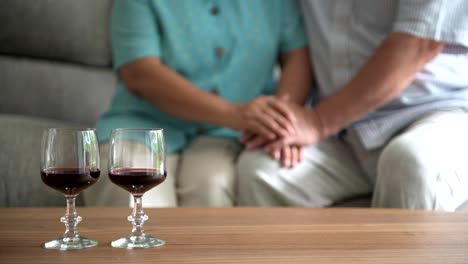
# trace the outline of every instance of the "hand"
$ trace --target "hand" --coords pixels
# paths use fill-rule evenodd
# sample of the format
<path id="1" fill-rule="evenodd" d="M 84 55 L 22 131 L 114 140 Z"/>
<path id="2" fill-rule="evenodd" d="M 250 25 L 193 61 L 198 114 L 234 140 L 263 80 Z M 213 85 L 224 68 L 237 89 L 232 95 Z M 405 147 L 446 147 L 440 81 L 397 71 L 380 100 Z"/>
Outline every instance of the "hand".
<path id="1" fill-rule="evenodd" d="M 260 96 L 246 103 L 238 104 L 234 113 L 233 120 L 234 124 L 230 126 L 237 130 L 244 131 L 250 131 L 271 140 L 286 136 L 293 133 L 293 122 L 295 121 L 295 117 L 289 108 L 277 98 L 273 96 Z"/>
<path id="2" fill-rule="evenodd" d="M 293 113 L 296 118 L 293 124 L 294 129 L 294 133 L 286 135 L 281 138 L 272 141 L 268 143 L 264 146 L 264 150 L 268 152 L 290 145 L 294 145 L 303 146 L 317 143 L 319 141 L 323 138 L 323 130 L 320 119 L 314 109 L 312 108 L 298 106 L 287 102 L 282 102 L 286 108 L 287 108 Z"/>
<path id="3" fill-rule="evenodd" d="M 271 141 L 267 138 L 263 136 L 253 133 L 249 131 L 245 131 L 240 138 L 240 142 L 244 144 L 246 149 L 250 150 L 253 149 L 264 146 L 267 143 Z"/>
<path id="4" fill-rule="evenodd" d="M 274 147 L 267 152 L 272 158 L 280 162 L 283 167 L 287 167 L 291 168 L 293 167 L 302 161 L 302 147 L 297 145 L 290 146 L 283 146 L 279 148 Z M 250 132 L 246 132 L 241 136 L 240 141 L 246 145 L 246 149 L 252 149 L 263 146 L 270 141 L 264 137 L 254 134 Z"/>
<path id="5" fill-rule="evenodd" d="M 274 149 L 280 149 L 285 146 L 292 145 L 304 146 L 316 143 L 323 138 L 323 134 L 320 120 L 316 113 L 313 109 L 292 104 L 283 101 L 284 107 L 289 109 L 296 116 L 294 124 L 293 122 L 294 133 L 282 137 L 275 140 L 271 140 L 261 135 L 256 134 L 249 131 L 246 132 L 241 136 L 240 141 L 245 144 L 247 149 L 252 149 L 260 147 L 263 147 L 265 151 L 272 153 Z"/>
<path id="6" fill-rule="evenodd" d="M 292 168 L 294 167 L 302 161 L 302 146 L 292 145 L 290 146 L 286 146 L 282 147 L 279 149 L 274 149 L 269 152 L 270 156 L 274 159 L 279 161 L 283 167 Z"/>

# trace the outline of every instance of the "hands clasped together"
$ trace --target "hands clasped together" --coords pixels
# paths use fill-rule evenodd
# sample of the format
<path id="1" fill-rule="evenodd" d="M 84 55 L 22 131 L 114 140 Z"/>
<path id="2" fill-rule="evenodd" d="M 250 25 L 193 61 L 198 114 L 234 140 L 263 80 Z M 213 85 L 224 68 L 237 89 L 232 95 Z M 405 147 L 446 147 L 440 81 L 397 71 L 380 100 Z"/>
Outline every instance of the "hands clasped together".
<path id="1" fill-rule="evenodd" d="M 260 96 L 246 103 L 239 105 L 238 110 L 240 120 L 238 129 L 244 132 L 241 138 L 241 142 L 244 143 L 247 149 L 261 148 L 273 158 L 280 161 L 282 166 L 292 168 L 302 160 L 302 146 L 304 146 L 317 143 L 322 137 L 322 130 L 320 120 L 313 108 L 306 107 L 290 102 L 287 97 L 265 96 Z"/>

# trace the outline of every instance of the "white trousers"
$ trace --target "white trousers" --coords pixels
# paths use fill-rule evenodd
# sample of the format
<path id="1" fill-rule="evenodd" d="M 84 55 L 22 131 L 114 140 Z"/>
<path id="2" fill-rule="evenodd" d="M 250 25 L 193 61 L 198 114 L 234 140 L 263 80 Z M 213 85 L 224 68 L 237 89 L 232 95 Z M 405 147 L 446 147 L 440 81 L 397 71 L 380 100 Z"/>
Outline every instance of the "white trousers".
<path id="1" fill-rule="evenodd" d="M 165 207 L 186 206 L 204 206 L 217 207 L 232 206 L 236 199 L 235 183 L 236 173 L 235 163 L 241 148 L 239 144 L 229 139 L 206 137 L 198 137 L 185 150 L 178 154 L 171 154 L 166 156 L 166 164 L 167 178 L 163 183 L 145 193 L 143 197 L 143 207 Z M 98 183 L 83 192 L 85 204 L 89 206 L 127 206 L 132 203 L 129 199 L 129 193 L 110 182 L 108 175 L 108 168 L 109 144 L 102 144 L 100 148 L 101 166 L 101 177 Z M 128 155 L 124 158 L 132 161 L 133 166 L 138 166 L 138 162 L 144 159 L 143 153 L 149 150 L 142 144 L 129 141 L 125 151 Z"/>
<path id="2" fill-rule="evenodd" d="M 328 206 L 351 198 L 373 194 L 372 207 L 385 207 L 440 210 L 453 211 L 468 198 L 468 112 L 464 110 L 434 112 L 415 122 L 404 131 L 395 137 L 383 148 L 370 151 L 364 149 L 356 134 L 350 131 L 343 140 L 330 138 L 303 150 L 304 160 L 293 169 L 281 168 L 279 164 L 260 151 L 247 151 L 240 155 L 238 166 L 238 200 L 240 205 L 273 206 L 295 206 L 318 207 Z"/>

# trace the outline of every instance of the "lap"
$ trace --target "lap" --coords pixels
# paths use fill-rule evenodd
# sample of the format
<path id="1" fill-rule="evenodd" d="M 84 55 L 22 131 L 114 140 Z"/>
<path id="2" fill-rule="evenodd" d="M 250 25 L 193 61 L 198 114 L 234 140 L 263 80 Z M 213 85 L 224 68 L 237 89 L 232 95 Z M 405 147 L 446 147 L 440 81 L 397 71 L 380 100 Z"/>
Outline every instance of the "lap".
<path id="1" fill-rule="evenodd" d="M 226 138 L 200 137 L 193 141 L 181 154 L 179 165 L 178 164 L 177 189 L 181 206 L 191 205 L 204 206 L 230 206 L 234 204 L 235 200 L 235 183 L 236 179 L 235 166 L 241 147 L 238 143 L 231 139 Z"/>
<path id="2" fill-rule="evenodd" d="M 350 197 L 370 194 L 371 187 L 366 177 L 347 144 L 335 138 L 330 138 L 314 145 L 303 148 L 303 161 L 291 169 L 281 168 L 278 162 L 272 159 L 260 150 L 243 152 L 239 160 L 238 169 L 240 182 L 239 187 L 240 194 L 247 196 L 243 191 L 262 193 L 264 197 L 251 198 L 261 200 L 262 205 L 322 206 L 327 206 Z M 241 201 L 246 197 L 239 197 Z M 257 201 L 244 201 L 248 203 Z"/>
<path id="3" fill-rule="evenodd" d="M 386 207 L 398 207 L 453 210 L 468 198 L 468 169 L 465 162 L 468 145 L 468 113 L 462 110 L 457 111 L 440 111 L 424 117 L 410 126 L 402 133 L 391 140 L 389 144 L 378 150 L 365 150 L 357 137 L 348 136 L 345 142 L 332 138 L 323 141 L 318 144 L 304 148 L 304 161 L 292 169 L 281 168 L 279 164 L 261 151 L 246 151 L 241 154 L 238 165 L 239 181 L 239 201 L 245 205 L 266 205 L 325 206 L 356 196 L 364 195 L 375 191 L 373 205 L 380 198 L 380 205 Z"/>

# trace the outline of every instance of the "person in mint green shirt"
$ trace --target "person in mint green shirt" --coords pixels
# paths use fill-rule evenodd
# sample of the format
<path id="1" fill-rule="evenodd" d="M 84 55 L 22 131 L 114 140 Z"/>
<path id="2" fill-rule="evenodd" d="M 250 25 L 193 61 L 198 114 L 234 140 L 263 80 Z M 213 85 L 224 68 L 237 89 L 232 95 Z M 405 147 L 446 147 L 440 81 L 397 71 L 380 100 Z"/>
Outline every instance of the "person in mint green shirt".
<path id="1" fill-rule="evenodd" d="M 115 0 L 112 14 L 112 46 L 114 67 L 119 77 L 119 83 L 109 110 L 99 120 L 97 126 L 104 161 L 106 161 L 110 131 L 115 128 L 164 128 L 167 147 L 167 178 L 165 182 L 147 193 L 144 200 L 146 206 L 232 206 L 235 202 L 235 163 L 238 155 L 242 149 L 238 139 L 240 132 L 249 131 L 273 139 L 292 133 L 291 120 L 295 117 L 277 101 L 279 96 L 302 105 L 307 99 L 311 78 L 306 39 L 300 14 L 295 0 L 224 0 L 198 1 L 173 0 L 169 1 L 149 0 Z M 94 194 L 88 195 L 88 204 L 103 205 L 117 205 L 128 204 L 127 194 L 102 180 L 99 188 L 94 188 Z M 283 151 L 290 155 L 299 156 L 299 147 L 288 147 Z M 281 71 L 278 81 L 275 77 L 275 65 L 280 65 Z"/>

